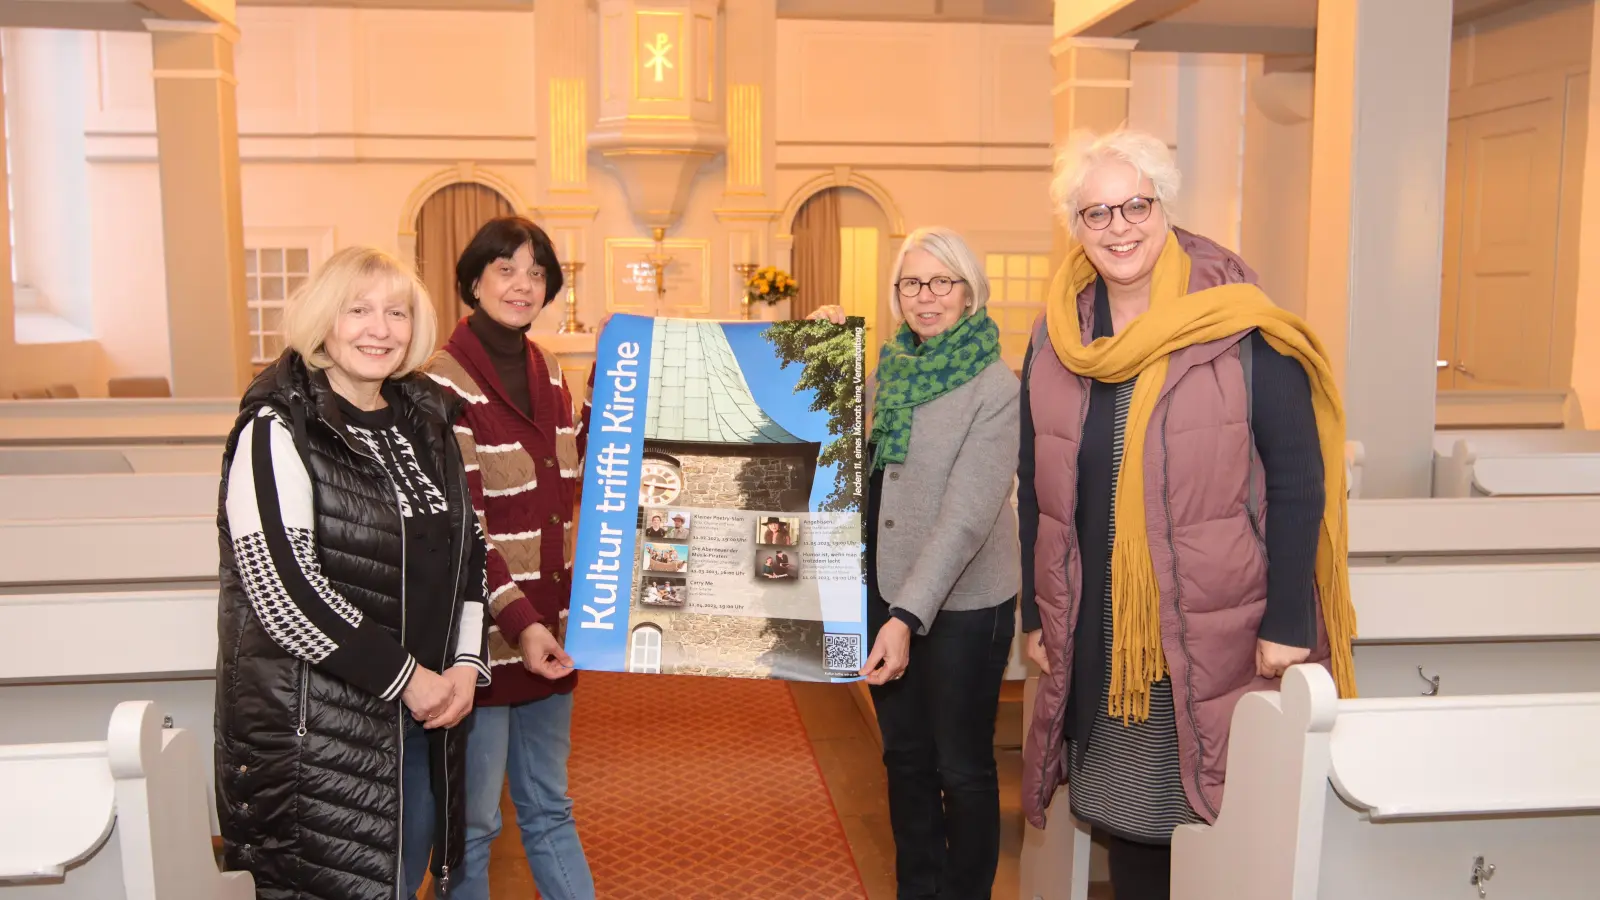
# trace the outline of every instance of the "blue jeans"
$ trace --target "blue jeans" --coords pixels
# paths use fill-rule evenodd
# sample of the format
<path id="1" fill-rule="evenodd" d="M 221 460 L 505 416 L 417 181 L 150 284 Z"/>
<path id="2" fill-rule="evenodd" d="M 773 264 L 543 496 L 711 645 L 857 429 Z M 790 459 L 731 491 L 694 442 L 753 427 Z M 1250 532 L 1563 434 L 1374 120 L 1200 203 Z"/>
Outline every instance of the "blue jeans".
<path id="1" fill-rule="evenodd" d="M 488 874 L 491 845 L 502 829 L 500 802 L 507 775 L 526 857 L 543 900 L 594 900 L 595 888 L 572 815 L 573 803 L 567 795 L 567 763 L 571 745 L 572 696 L 568 694 L 511 706 L 476 707 L 468 739 L 467 809 L 466 847 L 462 873 L 453 885 L 451 900 L 489 900 Z"/>
<path id="2" fill-rule="evenodd" d="M 397 897 L 406 900 L 414 900 L 427 873 L 434 838 L 435 809 L 430 772 L 427 731 L 410 717 L 409 711 L 402 709 L 403 725 L 402 776 L 401 861 L 404 883 L 397 887 Z"/>

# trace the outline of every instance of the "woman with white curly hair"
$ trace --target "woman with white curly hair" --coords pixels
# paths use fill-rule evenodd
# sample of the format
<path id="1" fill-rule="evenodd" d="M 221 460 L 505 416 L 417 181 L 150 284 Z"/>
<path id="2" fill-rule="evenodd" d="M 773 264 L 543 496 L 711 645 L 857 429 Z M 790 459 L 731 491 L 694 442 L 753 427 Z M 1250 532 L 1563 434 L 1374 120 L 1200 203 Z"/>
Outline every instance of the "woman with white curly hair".
<path id="1" fill-rule="evenodd" d="M 1025 749 L 1023 803 L 1030 821 L 1041 828 L 1056 787 L 1067 781 L 1071 813 L 1094 828 L 1109 847 L 1112 884 L 1118 900 L 1168 897 L 1171 831 L 1183 822 L 1214 821 L 1222 799 L 1229 724 L 1237 699 L 1250 690 L 1275 690 L 1288 666 L 1310 660 L 1330 665 L 1343 693 L 1353 692 L 1349 644 L 1354 628 L 1347 578 L 1342 408 L 1322 346 L 1303 321 L 1271 304 L 1240 257 L 1210 239 L 1175 228 L 1171 218 L 1181 179 L 1166 144 L 1149 134 L 1125 129 L 1098 137 L 1082 136 L 1061 156 L 1051 198 L 1074 238 L 1032 336 L 1022 375 L 1019 499 L 1023 582 L 1021 599 L 1028 654 L 1043 672 Z"/>

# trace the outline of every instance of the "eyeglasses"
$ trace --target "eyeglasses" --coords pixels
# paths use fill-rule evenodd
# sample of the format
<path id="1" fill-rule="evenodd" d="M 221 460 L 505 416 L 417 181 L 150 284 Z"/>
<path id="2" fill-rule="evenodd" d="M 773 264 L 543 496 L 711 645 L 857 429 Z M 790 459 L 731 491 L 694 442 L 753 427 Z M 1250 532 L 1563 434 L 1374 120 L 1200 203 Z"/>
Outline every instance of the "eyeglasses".
<path id="1" fill-rule="evenodd" d="M 934 296 L 942 297 L 948 295 L 956 284 L 966 283 L 964 279 L 954 278 L 948 276 L 938 275 L 930 279 L 924 280 L 911 277 L 901 278 L 897 283 L 897 288 L 901 296 L 905 298 L 915 298 L 921 291 L 926 285 Z"/>
<path id="2" fill-rule="evenodd" d="M 1077 212 L 1086 226 L 1092 230 L 1104 230 L 1111 224 L 1114 213 L 1120 210 L 1125 222 L 1131 225 L 1141 223 L 1148 219 L 1157 200 L 1149 197 L 1136 196 L 1120 204 L 1114 205 L 1098 204 L 1081 209 Z"/>

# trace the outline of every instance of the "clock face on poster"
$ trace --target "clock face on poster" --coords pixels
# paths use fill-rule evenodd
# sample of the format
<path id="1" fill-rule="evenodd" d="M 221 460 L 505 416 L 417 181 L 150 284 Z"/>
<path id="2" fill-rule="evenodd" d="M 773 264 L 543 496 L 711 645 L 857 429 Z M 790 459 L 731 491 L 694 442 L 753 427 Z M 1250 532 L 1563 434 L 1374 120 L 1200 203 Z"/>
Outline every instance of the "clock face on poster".
<path id="1" fill-rule="evenodd" d="M 683 476 L 680 467 L 668 460 L 657 458 L 647 458 L 642 461 L 640 485 L 640 505 L 651 507 L 663 507 L 671 504 L 681 495 L 683 488 Z"/>

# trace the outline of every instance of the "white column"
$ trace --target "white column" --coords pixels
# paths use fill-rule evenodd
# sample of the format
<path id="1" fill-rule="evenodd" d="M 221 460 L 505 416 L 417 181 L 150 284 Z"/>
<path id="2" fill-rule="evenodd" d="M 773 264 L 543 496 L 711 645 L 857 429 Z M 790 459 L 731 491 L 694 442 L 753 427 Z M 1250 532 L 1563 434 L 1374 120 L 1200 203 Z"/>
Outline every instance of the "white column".
<path id="1" fill-rule="evenodd" d="M 244 280 L 240 170 L 233 51 L 239 30 L 229 24 L 147 21 L 152 33 L 157 134 L 161 190 L 173 395 L 183 397 L 238 396 L 251 378 Z"/>
<path id="2" fill-rule="evenodd" d="M 1588 429 L 1600 429 L 1600 174 L 1600 145 L 1600 67 L 1590 63 L 1587 117 L 1588 126 L 1583 169 L 1585 173 L 1579 226 L 1578 281 L 1571 381 Z M 1600 54 L 1600 16 L 1596 15 L 1591 43 L 1592 53 Z M 1595 55 L 1591 60 L 1600 60 L 1600 55 Z"/>
<path id="3" fill-rule="evenodd" d="M 1307 318 L 1326 346 L 1343 390 L 1349 438 L 1365 444 L 1364 495 L 1372 497 L 1424 497 L 1430 494 L 1443 231 L 1443 205 L 1452 22 L 1452 0 L 1321 0 L 1318 14 L 1309 253 L 1307 272 Z"/>

